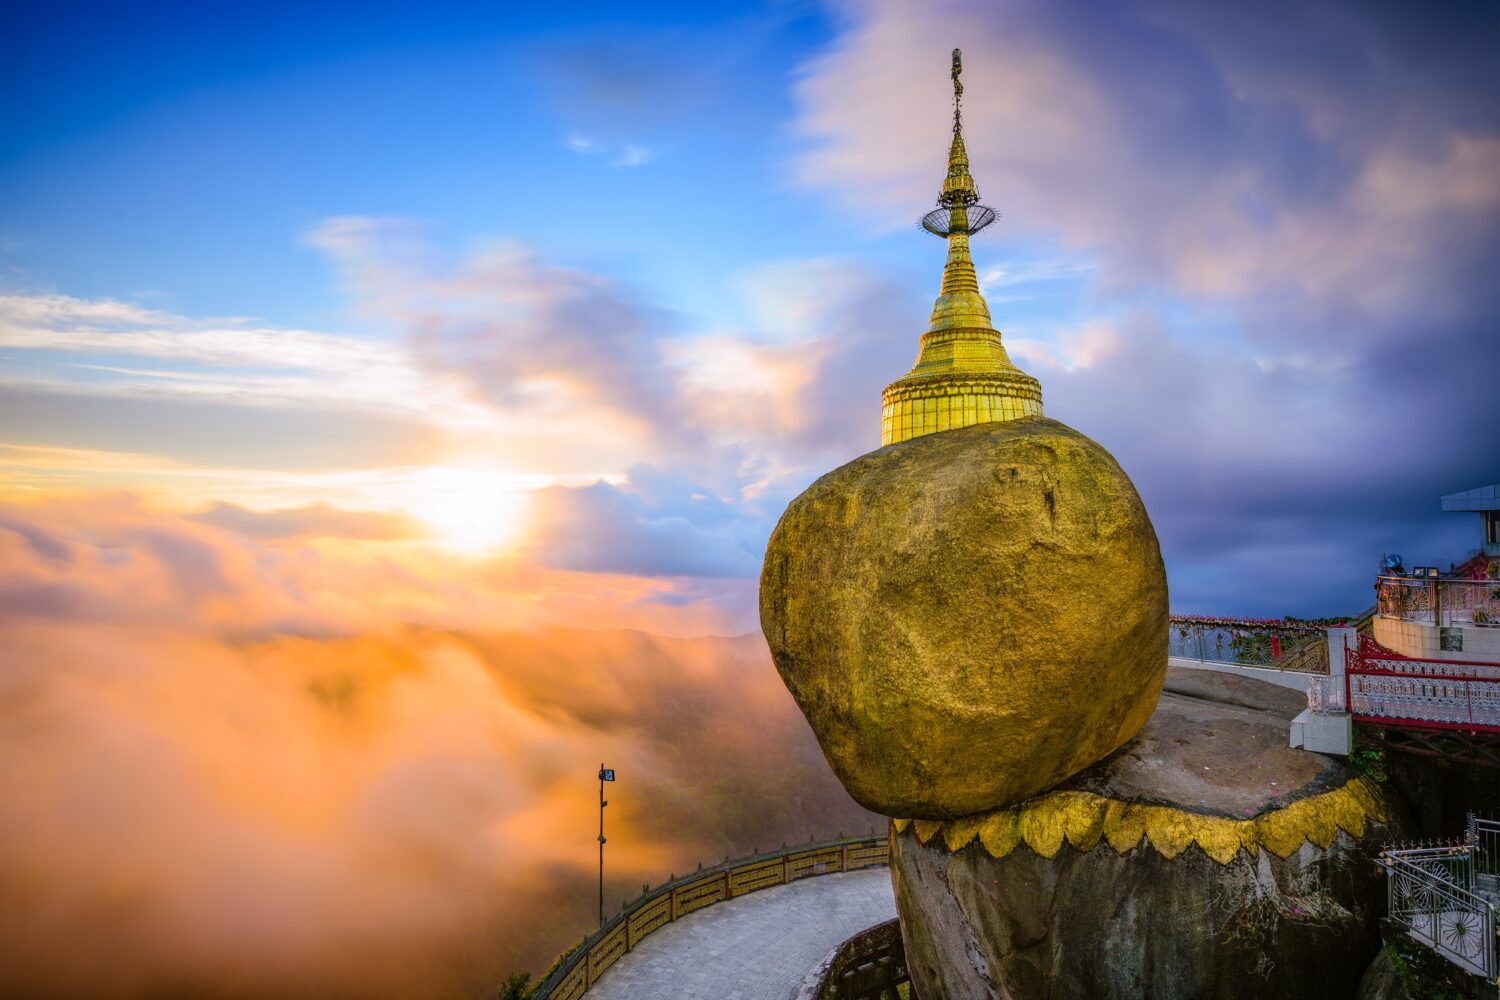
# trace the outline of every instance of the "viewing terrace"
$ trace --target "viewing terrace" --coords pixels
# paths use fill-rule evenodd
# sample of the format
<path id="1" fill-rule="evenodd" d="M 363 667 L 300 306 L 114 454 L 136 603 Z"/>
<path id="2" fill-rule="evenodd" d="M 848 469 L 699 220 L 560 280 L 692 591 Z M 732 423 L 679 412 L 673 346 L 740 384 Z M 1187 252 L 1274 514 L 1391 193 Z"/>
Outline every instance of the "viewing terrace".
<path id="1" fill-rule="evenodd" d="M 1307 692 L 1309 708 L 1292 725 L 1293 744 L 1322 752 L 1348 754 L 1352 748 L 1353 724 L 1363 724 L 1372 737 L 1395 750 L 1500 767 L 1500 662 L 1447 655 L 1414 656 L 1388 648 L 1345 623 L 1173 616 L 1169 648 L 1171 664 L 1235 673 Z M 1454 615 L 1487 615 L 1488 588 L 1471 588 L 1482 596 Z M 1381 621 L 1376 607 L 1356 625 Z"/>
<path id="2" fill-rule="evenodd" d="M 883 834 L 792 847 L 714 866 L 645 891 L 560 960 L 534 993 L 534 1000 L 578 1000 L 581 996 L 612 997 L 643 996 L 681 999 L 791 997 L 820 966 L 832 963 L 845 940 L 896 916 L 888 866 L 889 844 Z M 814 989 L 811 996 L 855 1000 L 880 992 L 841 993 Z M 879 984 L 894 989 L 898 971 L 890 968 Z M 677 923 L 696 914 L 690 925 Z"/>

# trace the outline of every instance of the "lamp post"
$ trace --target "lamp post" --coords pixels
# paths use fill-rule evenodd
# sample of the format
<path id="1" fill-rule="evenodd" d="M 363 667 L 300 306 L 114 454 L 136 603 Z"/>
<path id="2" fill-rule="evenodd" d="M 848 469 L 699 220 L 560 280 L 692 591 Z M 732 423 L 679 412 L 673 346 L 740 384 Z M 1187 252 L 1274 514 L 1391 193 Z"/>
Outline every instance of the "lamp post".
<path id="1" fill-rule="evenodd" d="M 604 848 L 606 841 L 604 833 L 604 809 L 608 804 L 604 797 L 604 785 L 606 781 L 613 782 L 615 778 L 615 770 L 606 768 L 601 763 L 598 775 L 600 785 L 599 800 L 600 812 L 598 841 L 599 847 L 599 924 L 602 929 L 605 921 L 604 910 Z"/>

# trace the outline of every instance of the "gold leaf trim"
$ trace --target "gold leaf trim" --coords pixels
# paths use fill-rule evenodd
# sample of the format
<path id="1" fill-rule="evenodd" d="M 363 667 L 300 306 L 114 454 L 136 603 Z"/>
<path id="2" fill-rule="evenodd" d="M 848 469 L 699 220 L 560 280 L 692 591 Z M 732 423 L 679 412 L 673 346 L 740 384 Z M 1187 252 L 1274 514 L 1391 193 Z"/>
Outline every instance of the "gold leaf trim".
<path id="1" fill-rule="evenodd" d="M 894 819 L 893 826 L 898 835 L 911 826 L 918 840 L 926 845 L 939 833 L 948 852 L 956 852 L 976 839 L 991 856 L 1004 858 L 1022 841 L 1042 857 L 1053 858 L 1065 841 L 1080 852 L 1090 851 L 1102 841 L 1120 855 L 1140 845 L 1143 838 L 1162 856 L 1173 859 L 1194 843 L 1219 864 L 1229 864 L 1243 848 L 1253 857 L 1262 848 L 1283 859 L 1298 850 L 1305 840 L 1323 849 L 1331 845 L 1340 828 L 1356 839 L 1363 837 L 1367 821 L 1384 822 L 1386 817 L 1380 793 L 1366 778 L 1356 777 L 1338 789 L 1301 799 L 1280 808 L 1248 819 L 1207 816 L 1168 806 L 1129 803 L 1088 792 L 1056 791 L 1008 808 L 947 821 Z"/>

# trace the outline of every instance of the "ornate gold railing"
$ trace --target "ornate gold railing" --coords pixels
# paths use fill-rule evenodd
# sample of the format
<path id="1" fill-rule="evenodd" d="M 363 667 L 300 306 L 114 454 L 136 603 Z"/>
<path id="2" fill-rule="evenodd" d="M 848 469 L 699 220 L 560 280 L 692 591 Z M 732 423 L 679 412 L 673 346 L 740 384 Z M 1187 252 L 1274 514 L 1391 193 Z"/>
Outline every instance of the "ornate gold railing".
<path id="1" fill-rule="evenodd" d="M 574 1000 L 585 995 L 602 974 L 652 932 L 701 908 L 763 889 L 818 875 L 859 870 L 889 864 L 889 842 L 884 834 L 858 838 L 844 838 L 787 848 L 768 854 L 759 854 L 707 868 L 649 890 L 563 956 L 532 995 L 532 1000 Z"/>
<path id="2" fill-rule="evenodd" d="M 1384 618 L 1453 627 L 1500 627 L 1500 581 L 1382 575 L 1376 582 L 1378 614 Z"/>

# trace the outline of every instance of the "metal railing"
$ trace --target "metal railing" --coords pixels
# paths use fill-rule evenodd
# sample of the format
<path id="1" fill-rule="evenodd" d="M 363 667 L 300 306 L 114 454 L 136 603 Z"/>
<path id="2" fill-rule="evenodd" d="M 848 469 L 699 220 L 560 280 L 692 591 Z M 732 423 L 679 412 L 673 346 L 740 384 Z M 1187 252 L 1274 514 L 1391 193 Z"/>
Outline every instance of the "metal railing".
<path id="1" fill-rule="evenodd" d="M 1469 814 L 1466 835 L 1473 852 L 1472 869 L 1475 890 L 1486 896 L 1493 903 L 1500 905 L 1500 821 L 1486 819 Z"/>
<path id="2" fill-rule="evenodd" d="M 1356 721 L 1404 724 L 1434 728 L 1500 732 L 1500 665 L 1463 661 L 1445 661 L 1410 658 L 1383 648 L 1369 637 L 1362 637 L 1358 650 L 1350 650 L 1345 670 L 1346 704 Z"/>
<path id="3" fill-rule="evenodd" d="M 1500 580 L 1478 580 L 1382 575 L 1377 578 L 1376 586 L 1378 615 L 1385 618 L 1449 627 L 1500 627 Z"/>
<path id="4" fill-rule="evenodd" d="M 697 910 L 759 890 L 813 876 L 888 865 L 889 845 L 885 835 L 873 835 L 861 838 L 843 838 L 782 849 L 768 854 L 756 854 L 699 870 L 683 878 L 673 878 L 655 889 L 645 888 L 641 897 L 624 905 L 622 911 L 564 955 L 532 994 L 532 1000 L 574 1000 L 585 995 L 602 974 L 652 932 Z"/>
<path id="5" fill-rule="evenodd" d="M 1466 971 L 1492 982 L 1500 970 L 1500 940 L 1497 936 L 1496 906 L 1486 893 L 1483 850 L 1480 838 L 1500 833 L 1500 824 L 1471 817 L 1465 839 L 1449 843 L 1387 849 L 1377 859 L 1387 876 L 1389 914 L 1411 937 Z"/>
<path id="6" fill-rule="evenodd" d="M 800 990 L 794 994 L 794 1000 L 906 1000 L 910 995 L 909 978 L 899 920 L 893 919 L 859 932 L 842 943 L 820 968 L 810 975 Z"/>
<path id="7" fill-rule="evenodd" d="M 1169 620 L 1169 656 L 1202 661 L 1319 674 L 1328 674 L 1327 625 L 1274 619 L 1265 620 L 1172 615 Z"/>

